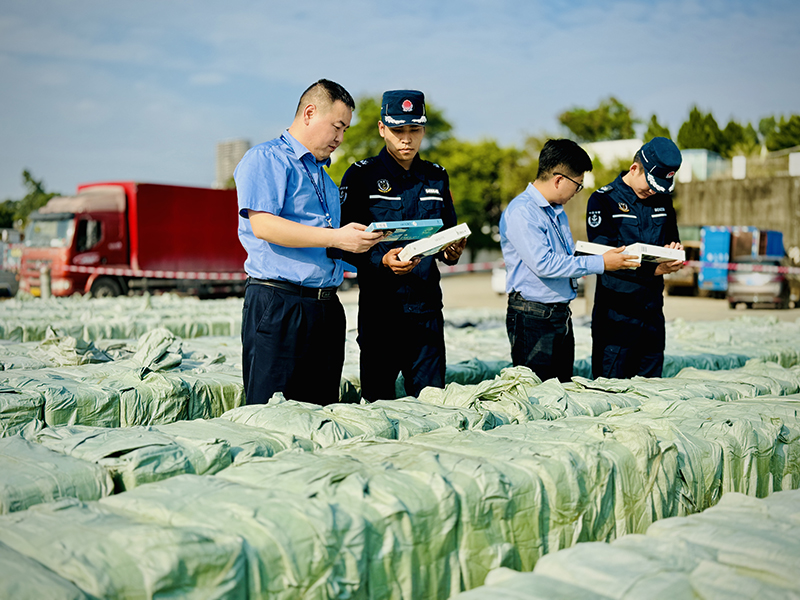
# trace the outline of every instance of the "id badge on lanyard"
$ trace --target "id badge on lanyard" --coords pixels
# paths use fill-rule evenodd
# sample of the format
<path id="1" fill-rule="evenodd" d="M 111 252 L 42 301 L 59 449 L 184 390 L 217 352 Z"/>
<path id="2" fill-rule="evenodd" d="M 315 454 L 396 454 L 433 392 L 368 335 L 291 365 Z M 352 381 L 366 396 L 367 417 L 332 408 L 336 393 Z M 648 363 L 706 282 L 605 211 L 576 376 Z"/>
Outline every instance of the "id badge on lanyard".
<path id="1" fill-rule="evenodd" d="M 314 189 L 320 203 L 326 223 L 326 228 L 333 228 L 332 219 L 327 202 L 324 177 L 322 170 L 320 168 L 320 180 L 321 186 L 316 182 L 304 161 L 302 157 L 297 157 Z M 294 152 L 294 148 L 288 140 L 282 134 L 281 137 L 282 141 Z"/>
<path id="2" fill-rule="evenodd" d="M 565 250 L 567 255 L 571 256 L 572 254 L 570 247 L 567 243 L 562 231 L 558 223 L 557 219 L 555 219 L 547 212 L 546 207 L 542 207 L 553 225 L 553 226 L 561 244 Z M 573 291 L 577 294 L 578 288 L 578 282 L 576 278 L 570 278 L 570 284 Z"/>
<path id="3" fill-rule="evenodd" d="M 322 209 L 326 223 L 325 227 L 333 229 L 332 218 L 328 207 L 325 187 L 324 174 L 320 168 L 320 181 L 321 187 L 317 184 L 307 166 L 301 156 L 298 159 L 306 173 L 316 193 Z M 326 257 L 333 259 L 343 259 L 343 254 L 341 249 L 333 248 L 326 248 Z M 291 150 L 295 151 L 287 139 L 282 134 L 281 139 L 288 145 Z"/>

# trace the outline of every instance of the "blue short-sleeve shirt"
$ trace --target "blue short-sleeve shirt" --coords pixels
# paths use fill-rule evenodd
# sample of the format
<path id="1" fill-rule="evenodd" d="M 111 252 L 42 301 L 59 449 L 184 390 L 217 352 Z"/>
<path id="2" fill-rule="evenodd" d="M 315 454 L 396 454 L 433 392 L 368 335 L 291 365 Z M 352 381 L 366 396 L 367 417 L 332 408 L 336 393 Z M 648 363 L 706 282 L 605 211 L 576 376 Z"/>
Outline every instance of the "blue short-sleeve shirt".
<path id="1" fill-rule="evenodd" d="M 255 236 L 248 217 L 248 210 L 269 213 L 304 225 L 336 228 L 340 227 L 340 209 L 338 188 L 323 167 L 329 166 L 330 160 L 320 161 L 286 130 L 280 137 L 253 147 L 243 157 L 234 172 L 238 198 L 239 217 L 238 236 L 248 255 L 245 264 L 245 270 L 249 276 L 260 279 L 278 279 L 310 287 L 336 287 L 343 281 L 342 260 L 328 258 L 326 248 L 289 248 L 270 243 Z"/>

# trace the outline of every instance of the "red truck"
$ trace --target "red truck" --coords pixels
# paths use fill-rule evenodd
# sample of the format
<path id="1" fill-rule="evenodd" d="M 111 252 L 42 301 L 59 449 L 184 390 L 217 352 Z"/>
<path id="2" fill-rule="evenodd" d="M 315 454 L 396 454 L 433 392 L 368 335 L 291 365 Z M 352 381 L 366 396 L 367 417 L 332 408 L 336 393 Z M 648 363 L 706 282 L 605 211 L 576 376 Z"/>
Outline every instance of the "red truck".
<path id="1" fill-rule="evenodd" d="M 49 271 L 51 293 L 56 297 L 77 293 L 90 293 L 96 297 L 124 295 L 130 291 L 169 290 L 199 294 L 241 293 L 246 277 L 243 270 L 246 254 L 237 237 L 238 213 L 236 191 L 123 181 L 79 185 L 75 196 L 53 198 L 43 207 L 30 215 L 30 221 L 26 229 L 20 265 L 20 289 L 38 296 L 41 292 L 41 275 Z"/>

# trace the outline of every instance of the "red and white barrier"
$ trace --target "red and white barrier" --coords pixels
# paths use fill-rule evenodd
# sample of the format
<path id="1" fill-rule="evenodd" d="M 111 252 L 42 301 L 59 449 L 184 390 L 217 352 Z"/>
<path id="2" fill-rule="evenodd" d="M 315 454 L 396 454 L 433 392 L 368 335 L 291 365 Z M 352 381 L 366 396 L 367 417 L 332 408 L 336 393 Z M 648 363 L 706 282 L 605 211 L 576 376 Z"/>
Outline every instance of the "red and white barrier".
<path id="1" fill-rule="evenodd" d="M 110 275 L 143 278 L 166 279 L 207 280 L 224 281 L 242 281 L 247 278 L 247 274 L 243 272 L 209 272 L 187 271 L 142 270 L 132 269 L 101 267 L 94 267 L 67 265 L 63 269 L 70 272 L 89 273 L 93 273 L 101 275 Z"/>
<path id="2" fill-rule="evenodd" d="M 247 273 L 183 271 L 140 270 L 117 268 L 80 266 L 68 265 L 63 268 L 68 271 L 86 273 L 92 273 L 130 277 L 230 281 L 241 281 L 247 278 Z M 769 265 L 754 263 L 725 263 L 694 261 L 685 261 L 684 266 L 699 268 L 703 267 L 745 272 L 759 272 L 789 274 L 800 274 L 800 267 Z M 504 262 L 500 261 L 446 265 L 440 264 L 439 271 L 444 274 L 491 271 L 497 267 L 503 268 Z M 353 273 L 346 272 L 345 277 L 351 278 L 357 276 Z"/>
<path id="3" fill-rule="evenodd" d="M 800 267 L 793 267 L 773 265 L 766 265 L 755 263 L 725 263 L 694 261 L 685 261 L 684 266 L 700 268 L 701 267 L 720 269 L 730 271 L 753 272 L 778 273 L 783 274 L 800 274 Z"/>

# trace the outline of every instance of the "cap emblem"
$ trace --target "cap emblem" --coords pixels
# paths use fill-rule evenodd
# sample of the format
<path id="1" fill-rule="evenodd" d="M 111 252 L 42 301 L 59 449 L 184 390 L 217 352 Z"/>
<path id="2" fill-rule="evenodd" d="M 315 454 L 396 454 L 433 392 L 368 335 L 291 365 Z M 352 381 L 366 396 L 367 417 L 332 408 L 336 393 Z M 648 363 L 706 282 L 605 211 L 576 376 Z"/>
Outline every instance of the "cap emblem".
<path id="1" fill-rule="evenodd" d="M 665 177 L 669 179 L 673 178 L 675 175 L 675 171 L 670 171 L 672 172 L 667 173 Z"/>
<path id="2" fill-rule="evenodd" d="M 406 99 L 402 102 L 402 110 L 405 112 L 411 112 L 413 109 L 413 104 L 410 100 Z"/>

